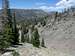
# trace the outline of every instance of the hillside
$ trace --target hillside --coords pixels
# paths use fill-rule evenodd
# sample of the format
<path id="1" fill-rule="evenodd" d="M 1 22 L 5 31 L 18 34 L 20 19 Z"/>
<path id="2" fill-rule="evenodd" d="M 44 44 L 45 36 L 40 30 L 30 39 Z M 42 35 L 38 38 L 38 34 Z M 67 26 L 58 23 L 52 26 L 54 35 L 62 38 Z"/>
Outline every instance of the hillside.
<path id="1" fill-rule="evenodd" d="M 44 37 L 45 38 L 46 45 L 48 48 L 54 48 L 54 49 L 60 50 L 61 52 L 65 52 L 66 53 L 66 52 L 72 55 L 72 56 L 75 56 L 75 10 L 73 11 L 70 9 L 70 11 L 66 11 L 67 12 L 61 13 L 61 16 L 59 16 L 56 18 L 56 21 L 53 22 L 54 17 L 52 18 L 52 17 L 50 17 L 48 18 L 48 22 L 45 27 L 43 27 L 43 28 L 41 27 L 41 28 L 39 28 L 40 33 L 41 37 Z M 54 15 L 52 15 L 53 17 Z M 59 18 L 60 20 L 58 20 Z M 54 24 L 53 23 L 54 23 Z M 52 24 L 53 24 L 53 25 Z"/>
<path id="2" fill-rule="evenodd" d="M 10 47 L 9 49 L 15 49 L 16 51 L 19 52 L 19 53 L 21 56 L 75 56 L 75 9 L 72 8 L 68 10 L 61 13 L 56 13 L 56 12 L 50 13 L 48 14 L 47 21 L 46 21 L 46 25 L 45 26 L 41 26 L 39 27 L 37 25 L 35 25 L 37 27 L 40 35 L 40 38 L 44 38 L 45 42 L 47 48 L 42 48 L 41 46 L 40 48 L 36 48 L 32 46 L 31 44 L 26 44 L 24 43 L 22 46 L 19 46 L 17 48 Z M 21 15 L 19 15 L 19 13 L 21 13 L 20 11 L 17 10 L 16 12 L 16 18 L 17 16 L 20 16 L 19 18 L 16 19 L 23 20 L 21 23 L 24 21 L 24 19 L 26 20 L 26 17 L 22 19 L 20 19 L 20 17 L 22 18 L 23 16 L 25 16 L 25 13 L 23 15 L 21 14 Z M 31 13 L 29 12 L 29 14 L 26 14 L 27 17 L 27 19 L 33 19 L 34 18 L 35 19 L 36 16 L 34 15 L 34 13 L 32 12 Z M 3 56 L 12 56 L 11 52 L 7 52 L 3 54 Z M 39 14 L 39 16 L 36 17 L 39 17 L 40 16 L 40 17 L 42 17 L 42 14 L 41 15 Z M 29 17 L 32 17 L 32 18 L 29 18 Z M 45 15 L 43 15 L 44 17 Z M 27 21 L 29 23 L 29 21 Z M 17 12 L 17 11 L 19 11 Z M 21 16 L 22 15 L 22 17 Z M 27 16 L 27 15 L 29 15 Z M 28 17 L 28 16 L 30 16 Z M 13 10 L 12 10 L 13 11 Z M 22 10 L 23 11 L 23 10 Z M 27 11 L 26 12 L 27 12 Z M 39 12 L 40 13 L 40 12 Z M 17 14 L 18 13 L 18 14 Z M 33 14 L 32 13 L 33 13 Z M 46 14 L 47 15 L 47 14 Z"/>
<path id="3" fill-rule="evenodd" d="M 15 10 L 16 15 L 15 13 L 16 17 L 16 20 L 19 21 L 28 19 L 32 19 L 33 20 L 37 18 L 37 19 L 42 17 L 47 16 L 47 13 L 42 10 L 38 9 L 11 9 L 11 15 Z M 2 14 L 2 10 L 0 10 L 0 14 Z"/>

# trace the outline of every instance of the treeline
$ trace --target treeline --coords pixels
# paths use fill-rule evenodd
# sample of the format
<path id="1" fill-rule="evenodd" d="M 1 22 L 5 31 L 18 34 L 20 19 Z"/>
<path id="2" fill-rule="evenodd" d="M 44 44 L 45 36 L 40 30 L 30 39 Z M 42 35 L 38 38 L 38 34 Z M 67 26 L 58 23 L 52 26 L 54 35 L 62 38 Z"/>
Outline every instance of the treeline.
<path id="1" fill-rule="evenodd" d="M 2 9 L 3 13 L 2 17 L 3 21 L 2 23 L 3 27 L 3 30 L 0 34 L 0 51 L 3 51 L 7 48 L 13 45 L 19 44 L 19 35 L 18 31 L 19 29 L 17 27 L 16 19 L 15 14 L 15 10 L 13 14 L 11 14 L 11 12 L 9 8 L 9 6 L 8 2 L 9 4 L 8 0 L 1 0 L 5 3 L 4 4 L 2 4 L 6 6 L 7 4 L 7 7 L 3 7 Z M 44 39 L 42 39 L 41 43 L 40 41 L 40 37 L 38 31 L 38 29 L 33 27 L 32 28 L 31 40 L 27 34 L 26 36 L 24 35 L 28 33 L 28 29 L 30 28 L 26 28 L 32 23 L 32 25 L 37 25 L 38 24 L 36 18 L 34 21 L 35 23 L 34 24 L 31 22 L 26 22 L 28 23 L 23 25 L 22 23 L 22 28 L 21 29 L 23 30 L 22 37 L 21 41 L 24 43 L 25 42 L 33 44 L 33 46 L 38 47 L 43 46 L 41 47 L 45 47 L 44 43 Z M 46 24 L 46 19 L 45 16 L 43 21 L 43 17 L 41 21 L 42 26 L 45 26 Z"/>
<path id="2" fill-rule="evenodd" d="M 29 43 L 32 44 L 34 47 L 38 47 L 38 48 L 41 46 L 43 47 L 47 47 L 45 46 L 44 38 L 40 38 L 40 35 L 39 35 L 38 29 L 35 27 L 35 25 L 30 25 L 31 27 L 28 27 L 29 29 L 25 29 L 24 25 L 22 26 L 22 29 L 23 29 L 22 38 L 21 40 L 22 43 Z M 29 29 L 30 29 L 30 32 L 29 32 Z M 23 28 L 24 27 L 24 28 Z M 27 31 L 28 31 L 28 32 Z M 29 34 L 30 33 L 30 34 Z"/>
<path id="3" fill-rule="evenodd" d="M 19 43 L 19 37 L 18 39 L 19 34 L 18 36 L 18 30 L 16 25 L 15 12 L 14 12 L 12 16 L 9 8 L 9 1 L 7 0 L 3 0 L 1 1 L 5 4 L 3 4 L 4 7 L 2 9 L 3 13 L 2 11 L 2 22 L 1 23 L 3 27 L 2 32 L 0 34 L 0 51 L 3 51 L 10 46 L 14 45 Z M 7 6 L 6 7 L 6 5 L 7 5 Z"/>

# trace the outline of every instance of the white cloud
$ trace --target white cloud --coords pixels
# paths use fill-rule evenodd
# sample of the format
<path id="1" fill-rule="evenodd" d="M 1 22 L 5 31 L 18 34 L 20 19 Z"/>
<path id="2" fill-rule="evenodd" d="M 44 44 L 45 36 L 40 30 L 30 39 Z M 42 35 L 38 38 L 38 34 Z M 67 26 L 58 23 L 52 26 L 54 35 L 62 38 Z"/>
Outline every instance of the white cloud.
<path id="1" fill-rule="evenodd" d="M 57 6 L 65 8 L 67 8 L 75 5 L 75 0 L 63 0 L 59 1 L 56 5 Z"/>
<path id="2" fill-rule="evenodd" d="M 75 6 L 75 0 L 61 0 L 54 5 L 56 6 L 49 6 L 43 5 L 37 8 L 42 9 L 46 11 L 61 11 L 65 8 L 72 7 L 70 6 Z"/>
<path id="3" fill-rule="evenodd" d="M 40 9 L 41 9 L 45 11 L 62 11 L 60 10 L 64 8 L 61 7 L 59 7 L 53 6 L 55 7 L 51 6 L 41 6 L 37 8 Z"/>
<path id="4" fill-rule="evenodd" d="M 1 9 L 1 8 L 0 7 L 0 9 Z"/>

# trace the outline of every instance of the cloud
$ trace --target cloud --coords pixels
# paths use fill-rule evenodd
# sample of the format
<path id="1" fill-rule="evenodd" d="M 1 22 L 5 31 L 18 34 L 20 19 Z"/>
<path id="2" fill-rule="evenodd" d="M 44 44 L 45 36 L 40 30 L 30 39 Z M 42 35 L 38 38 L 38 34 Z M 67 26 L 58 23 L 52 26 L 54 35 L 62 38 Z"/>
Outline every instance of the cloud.
<path id="1" fill-rule="evenodd" d="M 37 8 L 45 10 L 46 11 L 61 11 L 65 8 L 68 8 L 72 6 L 75 6 L 75 1 L 73 0 L 61 0 L 54 5 L 56 6 L 49 6 L 43 5 Z"/>
<path id="2" fill-rule="evenodd" d="M 0 7 L 0 9 L 1 9 L 1 8 Z"/>
<path id="3" fill-rule="evenodd" d="M 75 0 L 63 0 L 59 1 L 57 4 L 56 2 L 56 6 L 63 7 L 63 8 L 67 8 L 73 6 L 75 6 Z"/>
<path id="4" fill-rule="evenodd" d="M 64 8 L 57 6 L 59 7 L 53 6 L 40 6 L 39 9 L 41 9 L 45 11 L 60 11 Z"/>

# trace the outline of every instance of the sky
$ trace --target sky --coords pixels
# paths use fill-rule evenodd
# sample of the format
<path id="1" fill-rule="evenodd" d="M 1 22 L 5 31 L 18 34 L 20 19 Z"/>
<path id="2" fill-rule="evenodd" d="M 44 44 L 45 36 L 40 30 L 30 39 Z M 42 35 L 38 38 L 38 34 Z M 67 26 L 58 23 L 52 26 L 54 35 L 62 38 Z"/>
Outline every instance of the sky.
<path id="1" fill-rule="evenodd" d="M 61 11 L 65 8 L 67 8 L 75 5 L 75 0 L 9 0 L 10 4 L 9 2 L 10 6 L 10 8 L 24 9 L 41 9 L 45 11 Z M 0 0 L 0 9 L 2 6 L 2 0 Z"/>

